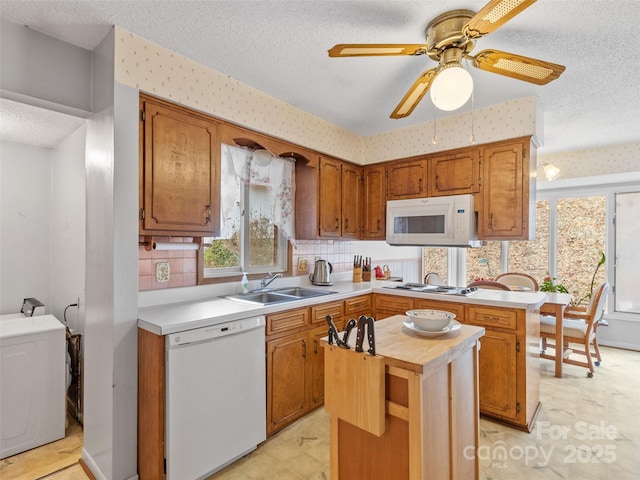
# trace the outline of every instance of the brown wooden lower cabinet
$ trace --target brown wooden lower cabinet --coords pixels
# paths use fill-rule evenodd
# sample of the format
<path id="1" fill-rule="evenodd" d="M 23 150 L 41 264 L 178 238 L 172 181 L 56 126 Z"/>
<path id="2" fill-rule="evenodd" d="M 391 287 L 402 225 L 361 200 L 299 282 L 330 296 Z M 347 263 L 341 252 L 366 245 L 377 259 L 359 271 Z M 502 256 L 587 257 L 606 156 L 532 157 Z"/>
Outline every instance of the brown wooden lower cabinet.
<path id="1" fill-rule="evenodd" d="M 328 328 L 325 318 L 329 313 L 340 331 L 343 327 L 343 301 L 322 304 L 307 308 L 294 309 L 267 316 L 267 335 L 266 339 L 267 365 L 267 435 L 273 434 L 323 404 L 324 400 L 324 352 L 320 345 L 320 339 L 327 336 Z"/>
<path id="2" fill-rule="evenodd" d="M 414 298 L 396 295 L 378 294 L 374 294 L 374 319 L 379 320 L 384 319 L 394 315 L 404 315 L 406 311 L 414 309 Z"/>
<path id="3" fill-rule="evenodd" d="M 539 367 L 539 312 L 498 307 L 466 305 L 464 323 L 485 327 L 485 336 L 480 339 L 481 348 L 479 354 L 479 370 L 480 412 L 484 415 L 522 430 L 531 432 L 540 408 Z"/>
<path id="4" fill-rule="evenodd" d="M 308 333 L 304 332 L 283 337 L 275 340 L 267 341 L 267 418 L 267 434 L 274 432 L 298 418 L 307 412 L 307 370 L 306 365 Z"/>

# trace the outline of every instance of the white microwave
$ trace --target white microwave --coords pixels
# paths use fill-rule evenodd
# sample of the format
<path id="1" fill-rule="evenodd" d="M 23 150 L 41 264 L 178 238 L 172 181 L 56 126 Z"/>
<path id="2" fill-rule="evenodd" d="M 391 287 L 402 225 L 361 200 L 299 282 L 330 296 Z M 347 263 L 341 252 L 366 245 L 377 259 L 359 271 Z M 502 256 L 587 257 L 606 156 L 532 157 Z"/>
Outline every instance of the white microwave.
<path id="1" fill-rule="evenodd" d="M 477 239 L 476 219 L 477 215 L 474 210 L 473 195 L 459 195 L 387 201 L 386 242 L 391 245 L 437 246 L 446 247 L 478 247 L 482 245 Z"/>

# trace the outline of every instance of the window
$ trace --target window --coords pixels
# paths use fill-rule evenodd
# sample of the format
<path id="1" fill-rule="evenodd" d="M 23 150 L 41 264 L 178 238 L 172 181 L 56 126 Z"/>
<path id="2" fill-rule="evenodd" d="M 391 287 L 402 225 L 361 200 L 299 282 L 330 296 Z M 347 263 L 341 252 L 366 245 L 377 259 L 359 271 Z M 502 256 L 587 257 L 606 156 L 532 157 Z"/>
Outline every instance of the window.
<path id="1" fill-rule="evenodd" d="M 638 255 L 637 242 L 640 235 L 640 217 L 638 213 L 640 209 L 640 191 L 631 193 L 620 193 L 616 195 L 615 206 L 616 231 L 615 242 L 615 311 L 626 313 L 640 313 L 640 297 L 637 286 L 637 273 L 640 269 L 640 255 Z"/>
<path id="2" fill-rule="evenodd" d="M 544 277 L 549 273 L 549 216 L 550 202 L 547 200 L 538 200 L 536 206 L 536 229 L 535 240 L 531 241 L 516 241 L 508 242 L 507 266 L 506 270 L 512 272 L 526 273 L 533 277 L 540 283 Z"/>
<path id="3" fill-rule="evenodd" d="M 265 158 L 262 154 L 259 161 L 251 149 L 223 144 L 221 162 L 221 221 L 220 236 L 204 238 L 204 277 L 221 277 L 239 274 L 243 272 L 254 273 L 281 272 L 287 269 L 287 252 L 288 240 L 292 238 L 293 228 L 293 186 L 294 164 L 292 160 L 269 155 Z"/>
<path id="4" fill-rule="evenodd" d="M 430 247 L 425 247 L 423 250 L 423 266 L 425 275 L 430 272 L 434 272 L 438 274 L 445 284 L 448 284 L 448 270 L 447 266 L 448 260 L 448 248 Z"/>
<path id="5" fill-rule="evenodd" d="M 478 248 L 472 248 L 466 249 L 466 284 L 478 279 L 493 280 L 501 271 L 501 241 L 488 241 L 485 246 Z"/>
<path id="6" fill-rule="evenodd" d="M 602 254 L 605 250 L 606 216 L 606 196 L 597 196 L 582 196 L 570 198 L 558 198 L 557 203 L 557 270 L 555 275 L 558 282 L 563 284 L 572 295 L 575 304 L 587 304 L 589 300 L 592 289 L 605 280 L 605 268 L 596 269 Z"/>

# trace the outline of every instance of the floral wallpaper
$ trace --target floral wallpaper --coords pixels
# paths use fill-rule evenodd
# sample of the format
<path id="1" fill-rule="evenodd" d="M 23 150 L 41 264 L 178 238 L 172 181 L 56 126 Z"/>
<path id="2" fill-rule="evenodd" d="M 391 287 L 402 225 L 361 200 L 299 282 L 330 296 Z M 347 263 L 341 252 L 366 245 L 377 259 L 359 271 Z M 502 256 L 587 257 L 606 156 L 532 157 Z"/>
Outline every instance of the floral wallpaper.
<path id="1" fill-rule="evenodd" d="M 441 151 L 468 145 L 471 134 L 471 111 L 435 121 L 439 141 L 435 146 L 432 142 L 434 122 L 430 122 L 369 137 L 359 137 L 310 114 L 199 64 L 190 59 L 116 27 L 116 58 L 115 73 L 116 81 L 149 93 L 265 133 L 359 164 L 366 164 L 431 152 Z M 473 112 L 473 133 L 479 143 L 536 134 L 537 98 L 533 96 Z"/>
<path id="2" fill-rule="evenodd" d="M 220 73 L 198 64 L 190 59 L 116 27 L 115 66 L 115 80 L 121 83 L 212 115 L 292 142 L 346 159 L 357 161 L 360 157 L 361 139 L 355 135 L 301 110 Z"/>
<path id="3" fill-rule="evenodd" d="M 630 172 L 640 172 L 640 142 L 635 144 L 619 145 L 587 150 L 574 151 L 548 155 L 538 152 L 538 161 L 552 164 L 558 167 L 561 172 L 559 178 L 571 178 Z M 538 175 L 539 180 L 544 179 L 544 175 Z"/>

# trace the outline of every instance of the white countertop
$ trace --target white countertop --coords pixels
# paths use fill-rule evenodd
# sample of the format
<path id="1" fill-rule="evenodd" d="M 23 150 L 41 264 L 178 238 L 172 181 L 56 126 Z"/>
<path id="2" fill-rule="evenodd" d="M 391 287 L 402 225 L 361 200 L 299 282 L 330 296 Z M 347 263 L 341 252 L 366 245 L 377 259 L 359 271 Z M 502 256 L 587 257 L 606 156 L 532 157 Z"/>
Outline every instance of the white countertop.
<path id="1" fill-rule="evenodd" d="M 394 282 L 373 280 L 372 282 L 354 283 L 347 281 L 336 282 L 331 286 L 321 286 L 309 285 L 308 281 L 300 286 L 335 292 L 335 294 L 321 296 L 265 306 L 251 304 L 220 297 L 143 307 L 138 310 L 138 326 L 157 335 L 165 335 L 254 316 L 262 315 L 344 299 L 361 294 L 378 293 L 463 303 L 532 310 L 540 307 L 548 299 L 544 292 L 515 292 L 481 289 L 471 296 L 466 296 L 419 292 L 385 288 L 398 284 Z"/>

